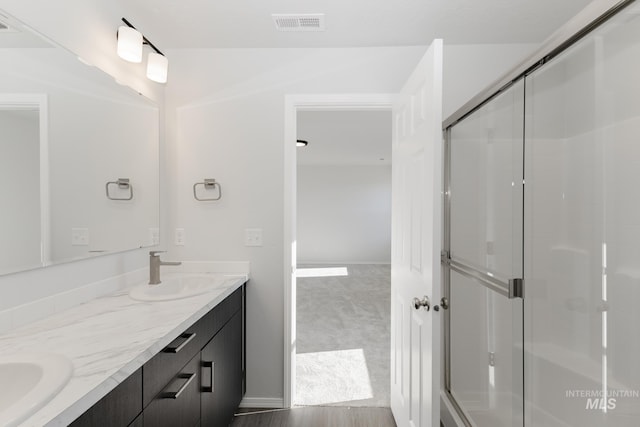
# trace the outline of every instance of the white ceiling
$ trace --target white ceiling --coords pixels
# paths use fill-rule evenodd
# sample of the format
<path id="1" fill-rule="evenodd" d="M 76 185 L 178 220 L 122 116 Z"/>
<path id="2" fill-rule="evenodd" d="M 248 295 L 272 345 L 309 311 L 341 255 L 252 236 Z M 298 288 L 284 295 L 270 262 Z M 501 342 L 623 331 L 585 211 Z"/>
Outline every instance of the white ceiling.
<path id="1" fill-rule="evenodd" d="M 479 44 L 540 43 L 588 4 L 591 0 L 325 0 L 321 2 L 308 0 L 119 0 L 131 15 L 126 17 L 161 49 L 202 48 L 284 48 L 405 46 L 428 45 L 435 38 L 442 38 L 446 44 Z M 309 139 L 309 147 L 297 150 L 299 164 L 388 164 L 390 160 L 391 121 L 389 112 L 328 112 L 315 111 L 298 113 L 298 138 Z M 325 13 L 325 32 L 277 32 L 271 16 L 275 13 Z"/>
<path id="2" fill-rule="evenodd" d="M 296 149 L 298 165 L 370 165 L 391 164 L 391 111 L 302 111 L 297 114 L 297 138 L 309 141 L 308 147 Z"/>
<path id="3" fill-rule="evenodd" d="M 428 45 L 435 38 L 443 38 L 446 44 L 513 43 L 539 43 L 591 1 L 587 0 L 325 0 L 321 2 L 308 0 L 120 0 L 133 15 L 126 17 L 161 49 L 178 48 L 250 48 L 401 46 Z M 271 13 L 326 13 L 326 31 L 312 33 L 278 32 L 271 18 Z"/>

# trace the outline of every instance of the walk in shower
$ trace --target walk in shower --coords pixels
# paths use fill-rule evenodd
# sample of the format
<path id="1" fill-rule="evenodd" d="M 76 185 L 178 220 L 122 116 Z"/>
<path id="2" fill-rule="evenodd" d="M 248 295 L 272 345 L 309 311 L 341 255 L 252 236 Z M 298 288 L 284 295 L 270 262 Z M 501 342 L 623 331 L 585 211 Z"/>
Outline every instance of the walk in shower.
<path id="1" fill-rule="evenodd" d="M 597 17 L 589 27 L 572 32 L 578 35 L 561 43 L 473 105 L 445 122 L 445 176 L 444 291 L 450 306 L 445 319 L 445 389 L 449 400 L 466 424 L 480 427 L 543 426 L 618 427 L 640 425 L 640 212 L 640 1 L 611 2 L 605 14 Z"/>

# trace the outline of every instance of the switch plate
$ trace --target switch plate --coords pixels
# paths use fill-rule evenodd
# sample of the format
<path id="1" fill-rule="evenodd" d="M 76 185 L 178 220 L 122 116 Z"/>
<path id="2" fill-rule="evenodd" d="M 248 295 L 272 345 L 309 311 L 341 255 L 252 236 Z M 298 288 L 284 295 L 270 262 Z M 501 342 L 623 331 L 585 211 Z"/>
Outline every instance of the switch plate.
<path id="1" fill-rule="evenodd" d="M 175 245 L 178 246 L 184 246 L 185 244 L 186 238 L 185 229 L 183 228 L 176 228 L 175 233 Z"/>
<path id="2" fill-rule="evenodd" d="M 262 233 L 262 228 L 246 228 L 245 231 L 245 246 L 259 247 L 263 246 Z"/>
<path id="3" fill-rule="evenodd" d="M 71 239 L 71 246 L 89 246 L 89 232 L 88 228 L 72 228 Z"/>
<path id="4" fill-rule="evenodd" d="M 159 228 L 155 227 L 150 227 L 149 230 L 149 237 L 150 245 L 158 245 L 160 240 L 159 232 Z"/>

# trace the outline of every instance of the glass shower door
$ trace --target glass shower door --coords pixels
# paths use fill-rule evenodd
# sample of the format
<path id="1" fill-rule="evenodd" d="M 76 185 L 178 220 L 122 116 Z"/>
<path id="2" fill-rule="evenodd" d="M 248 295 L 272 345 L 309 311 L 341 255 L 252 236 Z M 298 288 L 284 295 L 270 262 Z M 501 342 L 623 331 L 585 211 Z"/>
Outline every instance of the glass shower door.
<path id="1" fill-rule="evenodd" d="M 522 299 L 518 298 L 517 279 L 522 277 L 523 123 L 524 83 L 520 81 L 498 95 L 448 130 L 448 231 L 445 243 L 446 258 L 445 292 L 450 300 L 445 333 L 446 388 L 458 410 L 465 417 L 468 424 L 483 427 L 523 426 Z"/>
<path id="2" fill-rule="evenodd" d="M 631 427 L 640 425 L 640 48 L 640 16 L 638 7 L 629 7 L 526 78 L 526 144 L 525 241 L 526 325 L 525 363 L 528 381 L 525 388 L 527 426 Z"/>

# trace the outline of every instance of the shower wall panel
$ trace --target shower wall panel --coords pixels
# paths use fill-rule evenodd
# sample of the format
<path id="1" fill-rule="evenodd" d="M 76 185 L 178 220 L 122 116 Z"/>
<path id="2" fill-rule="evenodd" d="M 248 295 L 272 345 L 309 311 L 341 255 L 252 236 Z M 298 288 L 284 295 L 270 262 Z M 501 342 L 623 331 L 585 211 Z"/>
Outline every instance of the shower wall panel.
<path id="1" fill-rule="evenodd" d="M 626 9 L 550 62 L 526 77 L 525 208 L 525 314 L 526 426 L 640 426 L 640 335 L 638 331 L 640 320 L 640 195 L 640 63 L 640 15 L 632 9 Z"/>

